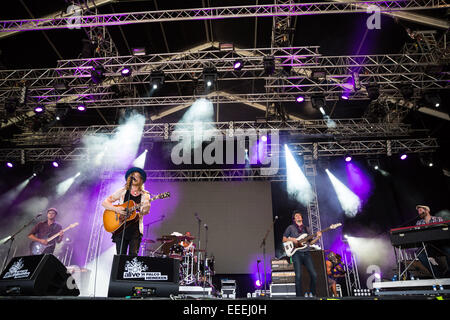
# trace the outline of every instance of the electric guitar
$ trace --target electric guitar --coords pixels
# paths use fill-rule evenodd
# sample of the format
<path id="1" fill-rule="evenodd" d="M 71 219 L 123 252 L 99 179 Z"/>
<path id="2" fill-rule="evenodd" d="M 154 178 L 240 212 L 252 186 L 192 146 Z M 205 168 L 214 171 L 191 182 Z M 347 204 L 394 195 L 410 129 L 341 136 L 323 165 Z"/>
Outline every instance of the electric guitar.
<path id="1" fill-rule="evenodd" d="M 127 214 L 119 214 L 112 210 L 106 209 L 103 214 L 103 223 L 105 230 L 112 233 L 118 230 L 126 221 L 128 222 L 134 220 L 138 215 L 138 209 L 140 209 L 143 204 L 136 204 L 133 200 L 129 200 L 119 205 L 114 205 L 114 207 L 121 207 L 125 210 L 127 210 Z M 163 199 L 171 196 L 169 192 L 165 192 L 157 195 L 149 200 L 151 202 L 157 199 Z"/>
<path id="2" fill-rule="evenodd" d="M 295 239 L 299 242 L 295 245 L 293 241 L 287 241 L 283 243 L 284 249 L 287 256 L 290 257 L 298 250 L 304 249 L 308 246 L 308 242 L 315 238 L 316 234 L 309 235 L 309 236 L 305 233 Z M 340 223 L 336 223 L 338 224 L 333 224 L 329 227 L 319 232 L 323 232 L 322 233 L 331 229 L 335 229 L 341 226 L 342 224 Z"/>
<path id="3" fill-rule="evenodd" d="M 38 255 L 43 253 L 46 248 L 53 245 L 54 244 L 50 244 L 50 242 L 59 236 L 59 232 L 45 240 L 47 240 L 48 244 L 46 245 L 36 241 L 33 241 L 30 245 L 30 251 L 32 255 Z M 76 227 L 79 223 L 77 222 L 70 225 L 62 231 L 65 232 L 72 228 Z"/>

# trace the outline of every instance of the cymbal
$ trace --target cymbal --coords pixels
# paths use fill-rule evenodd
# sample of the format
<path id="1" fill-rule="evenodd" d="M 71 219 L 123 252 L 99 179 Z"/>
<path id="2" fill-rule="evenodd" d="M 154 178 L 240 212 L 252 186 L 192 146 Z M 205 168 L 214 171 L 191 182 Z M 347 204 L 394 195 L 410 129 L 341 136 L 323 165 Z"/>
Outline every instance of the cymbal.
<path id="1" fill-rule="evenodd" d="M 201 249 L 193 249 L 197 252 L 204 252 L 207 250 Z"/>
<path id="2" fill-rule="evenodd" d="M 151 239 L 142 239 L 142 242 L 151 243 L 155 243 L 155 241 Z"/>
<path id="3" fill-rule="evenodd" d="M 188 240 L 190 241 L 195 239 L 195 237 L 185 236 L 178 236 L 177 239 L 179 241 L 183 241 Z"/>
<path id="4" fill-rule="evenodd" d="M 166 242 L 172 242 L 177 238 L 173 236 L 164 236 L 162 237 L 157 239 L 157 241 Z"/>

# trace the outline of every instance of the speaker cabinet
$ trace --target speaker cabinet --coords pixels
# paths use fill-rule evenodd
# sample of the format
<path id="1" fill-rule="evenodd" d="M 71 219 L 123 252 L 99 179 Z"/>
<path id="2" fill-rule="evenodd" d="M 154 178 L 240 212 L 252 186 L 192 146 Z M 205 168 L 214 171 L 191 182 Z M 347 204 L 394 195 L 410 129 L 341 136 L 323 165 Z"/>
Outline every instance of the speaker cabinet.
<path id="1" fill-rule="evenodd" d="M 314 268 L 317 274 L 316 289 L 316 296 L 323 297 L 328 296 L 328 284 L 327 280 L 325 258 L 323 250 L 316 250 L 314 251 L 309 251 L 313 262 Z M 310 284 L 310 277 L 309 273 L 304 265 L 302 265 L 302 287 L 304 292 L 307 291 L 309 292 Z"/>
<path id="2" fill-rule="evenodd" d="M 180 261 L 176 259 L 166 258 L 159 258 L 140 256 L 114 255 L 110 281 L 108 293 L 108 297 L 146 296 L 169 297 L 171 294 L 178 295 L 179 291 L 179 275 Z"/>
<path id="3" fill-rule="evenodd" d="M 66 267 L 52 254 L 46 254 L 42 255 L 37 255 L 16 257 L 12 258 L 7 266 L 0 276 L 0 295 L 40 296 L 78 296 L 80 292 L 74 280 L 67 271 Z"/>

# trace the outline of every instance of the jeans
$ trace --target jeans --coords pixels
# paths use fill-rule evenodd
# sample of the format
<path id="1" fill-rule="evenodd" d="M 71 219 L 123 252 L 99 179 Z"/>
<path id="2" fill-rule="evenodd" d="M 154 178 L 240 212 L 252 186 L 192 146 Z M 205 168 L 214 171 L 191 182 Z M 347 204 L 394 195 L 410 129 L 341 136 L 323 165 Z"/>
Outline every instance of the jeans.
<path id="1" fill-rule="evenodd" d="M 128 255 L 135 256 L 139 255 L 138 254 L 142 236 L 138 236 L 130 239 L 124 238 L 123 243 L 122 251 L 120 253 L 120 250 L 122 238 L 120 237 L 115 238 L 114 241 L 116 244 L 116 250 L 117 254 L 122 254 L 126 255 L 128 251 Z"/>
<path id="2" fill-rule="evenodd" d="M 302 271 L 301 264 L 305 265 L 310 277 L 310 292 L 314 295 L 316 295 L 316 288 L 317 274 L 314 268 L 311 256 L 309 251 L 298 251 L 292 256 L 292 260 L 294 265 L 295 275 L 296 293 L 296 297 L 303 296 L 302 281 Z"/>
<path id="3" fill-rule="evenodd" d="M 450 275 L 450 246 L 440 246 L 437 248 L 431 245 L 426 245 L 426 249 L 429 256 L 426 255 L 425 251 L 423 251 L 417 256 L 419 260 L 426 268 L 431 274 L 431 270 L 432 267 L 434 275 L 438 278 L 447 277 Z M 439 262 L 438 257 L 443 255 L 445 256 L 446 266 L 441 264 L 439 266 L 435 266 L 431 264 L 431 269 L 430 267 L 430 263 L 427 257 L 429 257 L 433 257 L 438 264 Z"/>

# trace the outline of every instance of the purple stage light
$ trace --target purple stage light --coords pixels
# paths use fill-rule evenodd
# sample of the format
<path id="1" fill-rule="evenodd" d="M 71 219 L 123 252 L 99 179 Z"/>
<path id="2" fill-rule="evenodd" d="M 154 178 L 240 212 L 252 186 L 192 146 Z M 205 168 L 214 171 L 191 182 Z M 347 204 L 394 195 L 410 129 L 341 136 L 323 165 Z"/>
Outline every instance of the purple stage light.
<path id="1" fill-rule="evenodd" d="M 352 159 L 352 157 L 350 156 L 346 156 L 345 159 L 346 162 L 350 162 Z"/>
<path id="2" fill-rule="evenodd" d="M 59 163 L 57 161 L 53 161 L 52 163 L 53 167 L 57 168 L 58 166 L 59 168 Z"/>
<path id="3" fill-rule="evenodd" d="M 13 163 L 9 162 L 7 162 L 6 165 L 7 167 L 12 168 L 13 167 Z"/>
<path id="4" fill-rule="evenodd" d="M 79 104 L 81 105 L 78 105 L 77 110 L 82 112 L 86 110 L 86 108 L 83 104 Z"/>
<path id="5" fill-rule="evenodd" d="M 240 60 L 236 60 L 233 65 L 233 68 L 236 70 L 241 70 L 243 66 L 243 62 Z"/>
<path id="6" fill-rule="evenodd" d="M 349 98 L 350 97 L 346 94 L 342 94 L 341 97 L 343 100 L 348 100 Z"/>
<path id="7" fill-rule="evenodd" d="M 304 101 L 306 99 L 302 96 L 298 96 L 296 99 L 297 102 L 300 103 Z"/>
<path id="8" fill-rule="evenodd" d="M 407 155 L 406 154 L 402 154 L 400 157 L 401 160 L 405 160 L 407 157 Z"/>
<path id="9" fill-rule="evenodd" d="M 267 140 L 267 136 L 265 135 L 264 134 L 261 138 L 262 141 L 266 142 Z"/>
<path id="10" fill-rule="evenodd" d="M 262 284 L 260 280 L 259 279 L 255 281 L 255 286 L 259 288 L 260 286 L 261 288 Z"/>
<path id="11" fill-rule="evenodd" d="M 34 112 L 37 113 L 42 113 L 44 111 L 44 107 L 42 106 L 37 106 L 36 108 L 35 106 Z"/>
<path id="12" fill-rule="evenodd" d="M 121 75 L 123 76 L 127 76 L 131 75 L 131 69 L 127 67 L 124 67 L 121 71 Z"/>

